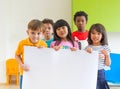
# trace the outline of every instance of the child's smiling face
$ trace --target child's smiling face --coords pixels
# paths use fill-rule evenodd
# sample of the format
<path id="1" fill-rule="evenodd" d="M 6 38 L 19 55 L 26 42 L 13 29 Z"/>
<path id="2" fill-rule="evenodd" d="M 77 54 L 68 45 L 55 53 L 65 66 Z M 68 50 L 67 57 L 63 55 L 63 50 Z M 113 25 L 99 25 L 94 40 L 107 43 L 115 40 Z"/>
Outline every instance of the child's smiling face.
<path id="1" fill-rule="evenodd" d="M 27 33 L 31 42 L 35 44 L 41 39 L 41 35 L 42 35 L 41 29 L 34 30 L 30 29 L 29 30 L 28 28 Z"/>
<path id="2" fill-rule="evenodd" d="M 101 42 L 100 44 L 102 37 L 102 33 L 96 31 L 96 29 L 93 29 L 90 35 L 91 35 L 91 40 L 93 41 L 93 45 L 101 45 Z"/>
<path id="3" fill-rule="evenodd" d="M 68 34 L 68 30 L 67 26 L 64 26 L 57 28 L 56 31 L 57 34 L 60 38 L 65 39 L 66 39 Z"/>

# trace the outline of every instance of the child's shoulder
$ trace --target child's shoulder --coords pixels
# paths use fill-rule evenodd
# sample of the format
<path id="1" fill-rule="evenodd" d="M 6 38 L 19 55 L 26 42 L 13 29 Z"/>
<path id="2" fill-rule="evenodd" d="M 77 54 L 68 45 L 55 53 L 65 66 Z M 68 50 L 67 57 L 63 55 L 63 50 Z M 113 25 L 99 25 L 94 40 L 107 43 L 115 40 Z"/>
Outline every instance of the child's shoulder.
<path id="1" fill-rule="evenodd" d="M 39 40 L 39 43 L 47 43 L 43 40 Z"/>
<path id="2" fill-rule="evenodd" d="M 73 31 L 72 34 L 78 33 L 78 31 Z"/>
<path id="3" fill-rule="evenodd" d="M 46 42 L 43 40 L 39 40 L 39 43 L 41 46 L 48 47 Z"/>
<path id="4" fill-rule="evenodd" d="M 51 43 L 53 46 L 56 42 L 57 41 L 52 41 Z"/>
<path id="5" fill-rule="evenodd" d="M 19 43 L 26 43 L 29 39 L 30 38 L 27 38 L 20 40 Z"/>
<path id="6" fill-rule="evenodd" d="M 88 30 L 83 31 L 85 32 L 75 31 L 73 31 L 72 34 L 88 34 Z"/>

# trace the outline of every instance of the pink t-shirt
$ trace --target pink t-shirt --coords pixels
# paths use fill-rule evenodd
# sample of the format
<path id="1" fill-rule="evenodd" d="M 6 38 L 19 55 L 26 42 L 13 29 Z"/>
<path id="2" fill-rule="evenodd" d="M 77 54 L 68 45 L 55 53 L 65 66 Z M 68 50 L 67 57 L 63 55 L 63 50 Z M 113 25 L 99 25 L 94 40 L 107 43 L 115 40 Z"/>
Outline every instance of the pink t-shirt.
<path id="1" fill-rule="evenodd" d="M 61 46 L 62 49 L 68 49 L 73 47 L 72 43 L 69 41 L 61 41 L 61 43 L 57 46 Z M 55 45 L 56 41 L 53 41 L 50 46 L 50 48 L 53 48 Z M 74 47 L 78 49 L 79 49 L 78 44 L 77 42 L 74 42 Z"/>

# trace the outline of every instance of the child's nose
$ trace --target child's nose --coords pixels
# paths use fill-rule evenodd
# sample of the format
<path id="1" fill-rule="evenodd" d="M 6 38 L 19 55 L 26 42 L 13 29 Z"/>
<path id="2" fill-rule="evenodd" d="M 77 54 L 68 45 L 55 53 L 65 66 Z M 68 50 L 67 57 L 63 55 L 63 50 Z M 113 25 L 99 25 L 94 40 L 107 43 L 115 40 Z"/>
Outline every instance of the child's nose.
<path id="1" fill-rule="evenodd" d="M 38 34 L 35 34 L 35 37 L 38 37 Z"/>
<path id="2" fill-rule="evenodd" d="M 46 30 L 47 31 L 49 31 L 48 27 Z"/>
<path id="3" fill-rule="evenodd" d="M 82 24 L 82 21 L 80 21 L 80 24 Z"/>

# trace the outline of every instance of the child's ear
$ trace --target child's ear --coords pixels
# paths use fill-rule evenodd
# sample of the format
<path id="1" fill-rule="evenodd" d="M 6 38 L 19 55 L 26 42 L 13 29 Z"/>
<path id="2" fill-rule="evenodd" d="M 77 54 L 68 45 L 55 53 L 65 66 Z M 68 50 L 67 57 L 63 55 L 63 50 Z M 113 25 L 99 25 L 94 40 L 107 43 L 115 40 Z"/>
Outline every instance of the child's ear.
<path id="1" fill-rule="evenodd" d="M 27 34 L 29 34 L 28 28 L 26 31 Z"/>

